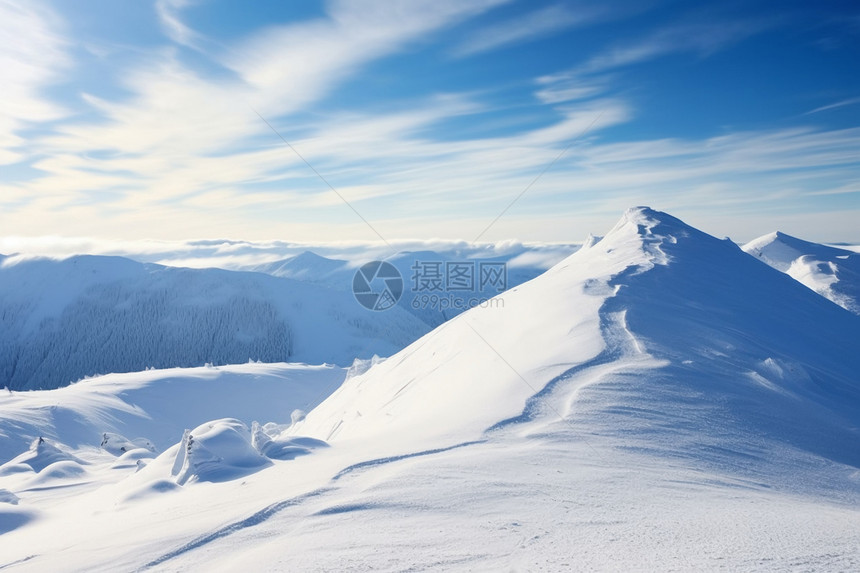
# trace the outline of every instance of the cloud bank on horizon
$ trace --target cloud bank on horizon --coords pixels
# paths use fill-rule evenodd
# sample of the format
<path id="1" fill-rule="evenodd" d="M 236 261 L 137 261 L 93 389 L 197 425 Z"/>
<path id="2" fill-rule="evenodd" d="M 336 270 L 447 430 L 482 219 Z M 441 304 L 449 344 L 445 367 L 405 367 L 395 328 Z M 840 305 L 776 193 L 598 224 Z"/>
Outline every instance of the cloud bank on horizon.
<path id="1" fill-rule="evenodd" d="M 341 199 L 348 201 L 383 238 L 474 238 L 555 159 L 551 167 L 482 238 L 488 240 L 571 241 L 608 226 L 629 205 L 650 204 L 681 216 L 705 230 L 743 240 L 776 228 L 819 241 L 860 241 L 860 37 L 860 8 L 836 2 L 726 5 L 716 3 L 471 0 L 349 0 L 292 3 L 258 2 L 251 8 L 222 0 L 164 0 L 120 4 L 104 0 L 84 0 L 74 3 L 0 0 L 0 86 L 0 235 L 88 236 L 127 240 L 232 237 L 301 241 L 372 240 L 378 237 Z M 304 164 L 303 157 L 339 192 L 333 192 Z M 290 150 L 262 117 L 295 148 Z"/>

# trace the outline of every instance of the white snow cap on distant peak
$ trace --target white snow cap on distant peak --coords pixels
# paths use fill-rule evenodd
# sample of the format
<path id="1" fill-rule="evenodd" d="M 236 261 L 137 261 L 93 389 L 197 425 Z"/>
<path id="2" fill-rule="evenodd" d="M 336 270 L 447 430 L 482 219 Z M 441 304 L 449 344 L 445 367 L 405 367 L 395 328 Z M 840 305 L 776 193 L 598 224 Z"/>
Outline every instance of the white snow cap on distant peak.
<path id="1" fill-rule="evenodd" d="M 638 235 L 643 236 L 649 235 L 652 228 L 662 223 L 671 222 L 683 225 L 683 223 L 667 214 L 652 209 L 646 206 L 631 207 L 627 209 L 614 227 L 607 233 L 606 238 L 616 235 L 620 233 L 625 234 L 632 232 Z"/>
<path id="2" fill-rule="evenodd" d="M 640 260 L 644 268 L 656 264 L 661 265 L 669 263 L 669 258 L 661 247 L 665 243 L 677 243 L 679 239 L 694 236 L 704 236 L 705 234 L 689 226 L 680 220 L 666 213 L 658 211 L 646 206 L 638 206 L 627 209 L 614 227 L 598 242 L 593 243 L 589 248 L 597 248 L 607 253 L 627 253 L 627 261 Z M 640 258 L 644 254 L 644 259 Z"/>
<path id="3" fill-rule="evenodd" d="M 627 209 L 623 215 L 619 224 L 626 222 L 635 223 L 643 226 L 649 229 L 658 225 L 669 225 L 675 228 L 694 229 L 679 219 L 665 212 L 659 211 L 647 206 L 635 206 Z"/>
<path id="4" fill-rule="evenodd" d="M 652 228 L 666 220 L 671 220 L 683 225 L 681 222 L 666 214 L 645 206 L 636 206 L 627 209 L 613 228 L 604 236 L 599 236 L 589 233 L 580 250 L 586 250 L 605 240 L 604 245 L 616 242 L 625 238 L 631 238 L 635 236 L 643 237 L 649 235 Z"/>
<path id="5" fill-rule="evenodd" d="M 627 209 L 624 214 L 624 217 L 630 217 L 642 215 L 651 215 L 656 213 L 651 207 L 642 205 L 643 206 L 634 206 Z"/>
<path id="6" fill-rule="evenodd" d="M 860 255 L 849 250 L 803 240 L 776 230 L 753 240 L 742 247 L 744 251 L 776 269 L 787 274 L 814 291 L 855 314 L 860 314 Z"/>

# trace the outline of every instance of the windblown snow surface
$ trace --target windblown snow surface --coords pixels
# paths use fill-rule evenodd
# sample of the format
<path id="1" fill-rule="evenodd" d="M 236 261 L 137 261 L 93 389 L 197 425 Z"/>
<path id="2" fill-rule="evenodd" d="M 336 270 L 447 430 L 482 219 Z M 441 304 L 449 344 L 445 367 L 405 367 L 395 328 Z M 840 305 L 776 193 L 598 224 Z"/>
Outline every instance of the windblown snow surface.
<path id="1" fill-rule="evenodd" d="M 860 253 L 841 248 L 808 242 L 777 231 L 754 240 L 742 247 L 746 252 L 760 259 L 776 269 L 786 273 L 811 289 L 850 311 L 860 315 Z"/>
<path id="2" fill-rule="evenodd" d="M 14 571 L 357 570 L 646 570 L 857 570 L 860 566 L 860 319 L 727 241 L 715 239 L 663 213 L 637 207 L 628 211 L 613 230 L 537 278 L 499 296 L 504 305 L 466 311 L 386 360 L 356 364 L 349 372 L 329 367 L 248 364 L 227 368 L 112 375 L 53 391 L 5 395 L 0 401 L 4 438 L 18 444 L 0 471 L 0 566 Z M 247 391 L 231 393 L 226 407 L 206 411 L 201 402 L 220 403 L 224 389 L 209 391 L 207 385 L 220 382 Z M 316 389 L 331 389 L 342 384 L 305 416 L 292 410 L 313 404 Z"/>

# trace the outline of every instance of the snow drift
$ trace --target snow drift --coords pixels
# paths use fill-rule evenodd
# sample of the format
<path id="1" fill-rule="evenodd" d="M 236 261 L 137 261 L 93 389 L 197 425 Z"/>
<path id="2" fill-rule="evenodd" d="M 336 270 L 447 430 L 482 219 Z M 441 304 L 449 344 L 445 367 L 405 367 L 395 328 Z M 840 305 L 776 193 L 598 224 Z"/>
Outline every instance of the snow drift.
<path id="1" fill-rule="evenodd" d="M 816 292 L 855 314 L 860 314 L 860 254 L 852 251 L 805 241 L 780 232 L 775 232 L 763 236 L 750 242 L 743 246 L 744 251 L 756 257 L 776 269 L 785 273 Z"/>
<path id="2" fill-rule="evenodd" d="M 310 366 L 298 364 L 245 364 L 213 368 L 172 369 L 109 375 L 86 380 L 70 386 L 53 390 L 5 393 L 0 396 L 0 464 L 5 463 L 42 437 L 47 441 L 43 448 L 49 448 L 51 443 L 60 443 L 73 450 L 89 449 L 102 450 L 118 457 L 139 447 L 151 451 L 152 457 L 180 441 L 185 430 L 221 418 L 237 418 L 249 425 L 254 421 L 290 424 L 293 411 L 312 409 L 343 382 L 347 369 L 331 366 Z"/>

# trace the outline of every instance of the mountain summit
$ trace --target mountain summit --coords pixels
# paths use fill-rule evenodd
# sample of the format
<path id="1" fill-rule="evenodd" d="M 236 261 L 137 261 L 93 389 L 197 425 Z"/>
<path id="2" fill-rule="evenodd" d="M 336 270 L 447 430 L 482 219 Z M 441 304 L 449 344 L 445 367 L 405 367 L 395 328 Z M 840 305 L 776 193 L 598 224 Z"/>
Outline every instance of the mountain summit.
<path id="1" fill-rule="evenodd" d="M 574 254 L 539 277 L 497 297 L 494 305 L 472 310 L 452 320 L 365 373 L 348 381 L 294 430 L 329 441 L 377 440 L 393 451 L 408 449 L 418 442 L 437 447 L 459 440 L 480 438 L 488 430 L 522 422 L 570 418 L 590 432 L 658 450 L 668 456 L 688 457 L 715 464 L 729 464 L 739 452 L 749 454 L 750 432 L 786 447 L 805 450 L 860 465 L 857 428 L 860 424 L 860 353 L 850 351 L 860 338 L 860 320 L 777 271 L 747 255 L 731 241 L 714 238 L 665 213 L 645 207 L 630 208 L 604 238 Z"/>

